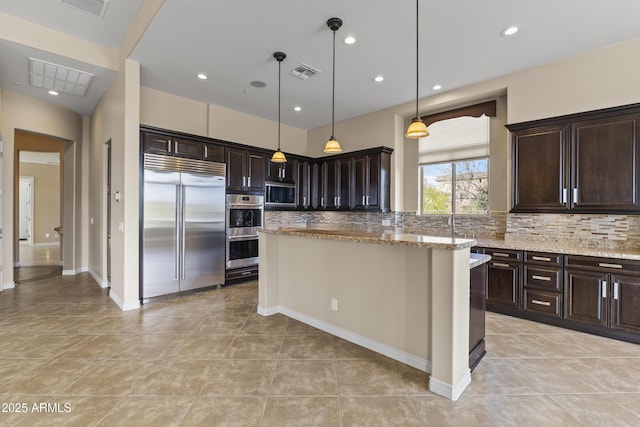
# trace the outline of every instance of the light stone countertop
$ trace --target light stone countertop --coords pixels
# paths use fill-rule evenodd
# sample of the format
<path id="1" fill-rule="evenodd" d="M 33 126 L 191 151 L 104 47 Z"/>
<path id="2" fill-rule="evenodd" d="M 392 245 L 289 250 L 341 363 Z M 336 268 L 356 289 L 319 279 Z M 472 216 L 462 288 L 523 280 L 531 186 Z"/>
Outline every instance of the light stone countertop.
<path id="1" fill-rule="evenodd" d="M 451 250 L 457 250 L 476 246 L 476 241 L 472 239 L 438 237 L 420 234 L 404 233 L 397 231 L 379 231 L 373 232 L 346 230 L 327 229 L 311 228 L 289 228 L 285 227 L 269 228 L 258 229 L 261 232 L 273 234 L 305 237 L 319 239 L 338 240 L 359 243 L 369 243 L 428 248 Z"/>
<path id="2" fill-rule="evenodd" d="M 472 269 L 485 263 L 486 263 L 491 260 L 491 256 L 487 255 L 474 253 L 470 253 L 470 257 L 469 262 L 470 263 L 469 268 Z"/>
<path id="3" fill-rule="evenodd" d="M 477 246 L 500 249 L 523 250 L 541 252 L 546 252 L 570 255 L 576 255 L 633 260 L 640 260 L 640 250 L 632 250 L 605 248 L 596 248 L 585 246 L 580 246 L 558 242 L 542 242 L 533 240 L 526 242 L 519 242 L 500 239 L 490 239 L 476 238 Z"/>

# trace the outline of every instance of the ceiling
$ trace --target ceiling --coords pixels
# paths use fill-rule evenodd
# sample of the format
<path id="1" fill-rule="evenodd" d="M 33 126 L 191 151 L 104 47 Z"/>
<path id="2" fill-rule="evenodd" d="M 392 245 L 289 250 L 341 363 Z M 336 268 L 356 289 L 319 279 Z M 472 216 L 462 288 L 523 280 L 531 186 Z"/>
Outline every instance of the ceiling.
<path id="1" fill-rule="evenodd" d="M 345 22 L 336 33 L 335 118 L 340 120 L 415 100 L 415 2 L 411 0 L 312 0 L 247 0 L 243 1 L 203 0 L 166 0 L 130 56 L 141 64 L 141 85 L 277 121 L 277 63 L 271 54 L 276 51 L 286 52 L 287 57 L 282 64 L 282 122 L 305 130 L 331 122 L 331 100 L 332 34 L 326 25 L 326 19 L 336 16 Z M 494 0 L 487 2 L 472 0 L 420 0 L 420 98 L 434 94 L 433 86 L 440 83 L 442 92 L 640 37 L 640 2 L 633 0 L 602 1 L 598 0 Z M 0 39 L 0 84 L 3 88 L 50 101 L 85 115 L 89 115 L 115 75 L 113 71 Z M 119 46 L 142 0 L 111 0 L 103 19 L 62 6 L 59 0 L 0 1 L 0 13 L 11 15 L 112 48 Z M 44 90 L 29 87 L 27 61 L 30 56 L 89 72 L 96 75 L 87 95 L 83 98 L 71 95 L 51 97 Z M 306 80 L 301 80 L 287 73 L 304 62 L 322 72 Z M 499 32 L 510 25 L 519 25 L 520 31 L 512 37 L 502 37 Z M 358 38 L 354 45 L 346 45 L 342 40 L 349 34 Z M 249 84 L 260 80 L 267 85 L 259 89 Z M 375 75 L 381 75 L 386 79 L 381 83 L 372 82 Z M 195 77 L 201 72 L 209 75 L 206 81 Z M 293 112 L 293 106 L 301 106 L 301 112 Z"/>

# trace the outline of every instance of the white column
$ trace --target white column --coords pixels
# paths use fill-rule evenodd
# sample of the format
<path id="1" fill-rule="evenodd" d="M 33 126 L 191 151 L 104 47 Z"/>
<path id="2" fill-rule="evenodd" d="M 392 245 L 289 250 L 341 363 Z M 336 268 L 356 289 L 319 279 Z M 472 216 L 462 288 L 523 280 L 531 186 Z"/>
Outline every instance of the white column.
<path id="1" fill-rule="evenodd" d="M 455 251 L 436 249 L 432 249 L 431 272 L 432 294 L 431 304 L 432 316 L 431 327 L 432 371 L 429 383 L 429 389 L 435 393 L 456 401 L 471 381 L 470 371 L 468 366 L 469 308 L 469 294 L 470 290 L 469 277 L 469 248 Z"/>

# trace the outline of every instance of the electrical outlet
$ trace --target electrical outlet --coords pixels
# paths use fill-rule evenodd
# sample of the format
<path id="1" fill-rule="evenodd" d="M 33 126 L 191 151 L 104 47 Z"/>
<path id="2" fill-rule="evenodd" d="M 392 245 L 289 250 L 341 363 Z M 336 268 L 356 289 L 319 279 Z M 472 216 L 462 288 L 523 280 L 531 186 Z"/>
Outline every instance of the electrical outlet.
<path id="1" fill-rule="evenodd" d="M 388 219 L 383 219 L 382 222 L 382 226 L 390 226 L 391 224 L 390 220 Z"/>
<path id="2" fill-rule="evenodd" d="M 338 300 L 336 298 L 332 298 L 331 301 L 331 309 L 334 311 L 338 311 Z"/>

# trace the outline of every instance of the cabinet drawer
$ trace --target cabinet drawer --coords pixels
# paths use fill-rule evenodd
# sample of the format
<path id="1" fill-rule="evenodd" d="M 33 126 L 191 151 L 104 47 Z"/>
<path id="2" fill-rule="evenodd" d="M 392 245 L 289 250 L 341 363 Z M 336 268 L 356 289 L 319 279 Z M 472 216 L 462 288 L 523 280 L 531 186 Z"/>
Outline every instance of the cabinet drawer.
<path id="1" fill-rule="evenodd" d="M 552 291 L 561 291 L 562 289 L 563 280 L 562 269 L 559 267 L 553 267 L 533 266 L 525 264 L 524 271 L 524 283 L 525 287 L 534 287 L 546 289 Z"/>
<path id="2" fill-rule="evenodd" d="M 596 269 L 599 271 L 603 271 L 614 272 L 618 271 L 635 272 L 640 273 L 640 261 L 622 259 L 602 258 L 584 256 L 570 255 L 566 255 L 565 265 L 568 267 L 572 267 L 588 269 Z"/>
<path id="3" fill-rule="evenodd" d="M 485 248 L 485 254 L 492 256 L 492 261 L 500 262 L 501 261 L 522 261 L 523 257 L 523 252 L 518 250 L 499 249 L 489 248 Z"/>
<path id="4" fill-rule="evenodd" d="M 558 293 L 543 291 L 529 289 L 525 289 L 524 294 L 524 310 L 532 312 L 550 315 L 556 317 L 561 318 L 562 298 L 562 294 Z"/>
<path id="5" fill-rule="evenodd" d="M 258 276 L 259 271 L 257 266 L 252 266 L 254 267 L 243 268 L 232 270 L 226 270 L 226 280 L 248 279 L 252 279 Z"/>
<path id="6" fill-rule="evenodd" d="M 554 253 L 538 252 L 526 251 L 525 254 L 525 262 L 528 263 L 534 264 L 549 265 L 562 266 L 563 260 L 563 255 Z"/>

